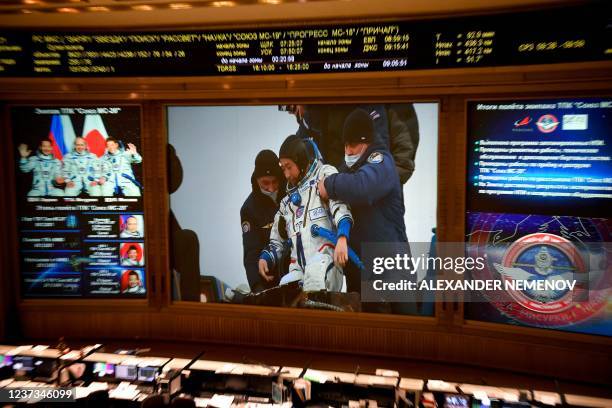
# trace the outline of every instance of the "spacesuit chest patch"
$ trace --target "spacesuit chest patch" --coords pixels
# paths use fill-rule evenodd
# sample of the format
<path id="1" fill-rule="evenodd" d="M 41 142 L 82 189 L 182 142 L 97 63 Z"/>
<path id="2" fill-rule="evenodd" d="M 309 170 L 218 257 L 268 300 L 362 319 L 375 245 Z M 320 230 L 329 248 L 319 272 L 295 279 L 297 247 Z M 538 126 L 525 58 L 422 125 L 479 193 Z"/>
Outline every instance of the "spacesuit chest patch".
<path id="1" fill-rule="evenodd" d="M 309 210 L 309 219 L 312 221 L 322 218 L 326 217 L 326 213 L 325 208 L 321 207 L 318 207 L 311 210 Z"/>
<path id="2" fill-rule="evenodd" d="M 378 152 L 374 152 L 368 157 L 367 161 L 374 164 L 381 163 L 383 160 L 383 155 L 380 153 Z"/>

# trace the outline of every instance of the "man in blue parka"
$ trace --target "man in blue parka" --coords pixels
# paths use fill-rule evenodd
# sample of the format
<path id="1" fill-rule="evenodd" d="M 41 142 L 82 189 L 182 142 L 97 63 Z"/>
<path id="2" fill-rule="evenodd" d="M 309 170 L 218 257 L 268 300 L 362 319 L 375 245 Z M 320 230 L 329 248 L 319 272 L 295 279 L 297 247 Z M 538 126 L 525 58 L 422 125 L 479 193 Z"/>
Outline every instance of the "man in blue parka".
<path id="1" fill-rule="evenodd" d="M 371 115 L 365 110 L 357 108 L 348 115 L 343 128 L 343 140 L 345 147 L 345 164 L 339 169 L 340 173 L 329 176 L 319 183 L 320 197 L 344 201 L 351 207 L 355 223 L 350 236 L 350 247 L 361 256 L 363 243 L 392 243 L 409 254 L 409 250 L 404 219 L 405 211 L 402 188 L 394 161 L 385 144 L 377 135 Z M 351 263 L 346 273 L 348 292 L 361 292 L 361 273 Z M 365 279 L 372 279 L 370 275 Z"/>

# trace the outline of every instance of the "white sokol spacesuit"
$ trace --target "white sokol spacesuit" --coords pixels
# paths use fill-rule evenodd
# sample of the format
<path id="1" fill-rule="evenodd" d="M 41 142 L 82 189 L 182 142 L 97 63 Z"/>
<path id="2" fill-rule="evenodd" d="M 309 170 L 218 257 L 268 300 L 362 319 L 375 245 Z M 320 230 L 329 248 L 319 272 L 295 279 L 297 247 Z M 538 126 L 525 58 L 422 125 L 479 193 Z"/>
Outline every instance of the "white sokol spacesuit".
<path id="1" fill-rule="evenodd" d="M 120 234 L 120 238 L 142 238 L 142 235 L 138 230 L 131 232 L 126 229 L 124 229 Z"/>
<path id="2" fill-rule="evenodd" d="M 131 165 L 141 163 L 143 158 L 137 153 L 132 153 L 119 148 L 114 154 L 107 151 L 101 159 L 101 167 L 102 175 L 107 181 L 101 186 L 103 196 L 109 196 L 118 195 L 121 191 L 124 196 L 141 196 L 140 187 L 133 173 Z"/>
<path id="3" fill-rule="evenodd" d="M 125 257 L 127 258 L 122 258 L 121 263 L 121 265 L 126 266 L 142 266 L 145 264 L 141 261 L 143 260 L 137 260 L 139 259 L 133 260 L 132 259 Z"/>
<path id="4" fill-rule="evenodd" d="M 87 151 L 79 152 L 75 150 L 63 157 L 63 173 L 65 181 L 75 183 L 72 187 L 66 187 L 64 192 L 65 196 L 78 196 L 84 189 L 89 196 L 101 196 L 101 188 L 97 185 L 92 186 L 91 182 L 97 182 L 101 175 L 100 170 L 100 164 L 97 156 Z"/>
<path id="5" fill-rule="evenodd" d="M 27 196 L 33 197 L 46 196 L 64 196 L 64 191 L 54 186 L 53 182 L 57 177 L 61 177 L 62 173 L 61 162 L 52 155 L 46 155 L 39 151 L 35 156 L 25 158 L 21 157 L 19 164 L 20 170 L 25 173 L 33 172 L 33 176 L 32 187 Z"/>
<path id="6" fill-rule="evenodd" d="M 275 216 L 268 246 L 262 252 L 261 259 L 267 260 L 269 264 L 274 264 L 280 260 L 287 249 L 287 243 L 290 239 L 291 251 L 291 260 L 288 274 L 281 279 L 281 284 L 303 279 L 303 291 L 315 291 L 325 289 L 329 291 L 341 291 L 343 283 L 343 276 L 342 269 L 336 266 L 333 261 L 334 249 L 334 244 L 319 236 L 313 238 L 311 230 L 313 224 L 326 229 L 336 231 L 342 223 L 352 225 L 352 217 L 349 207 L 341 201 L 331 200 L 324 202 L 318 194 L 317 182 L 325 177 L 338 172 L 335 167 L 323 164 L 316 155 L 310 162 L 309 168 L 305 175 L 295 187 L 288 186 L 287 196 L 281 201 L 279 209 Z M 286 236 L 281 229 L 286 226 Z"/>
<path id="7" fill-rule="evenodd" d="M 133 286 L 135 287 L 130 287 L 126 289 L 121 293 L 125 294 L 144 294 L 146 293 L 145 289 L 141 286 Z"/>

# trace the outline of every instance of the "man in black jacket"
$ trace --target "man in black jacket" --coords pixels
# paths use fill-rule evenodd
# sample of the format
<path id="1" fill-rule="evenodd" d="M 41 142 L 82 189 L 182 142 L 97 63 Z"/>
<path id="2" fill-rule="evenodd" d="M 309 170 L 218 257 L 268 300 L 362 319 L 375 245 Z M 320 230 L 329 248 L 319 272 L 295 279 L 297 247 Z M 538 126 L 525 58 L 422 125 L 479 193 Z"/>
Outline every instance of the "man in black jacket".
<path id="1" fill-rule="evenodd" d="M 269 276 L 264 277 L 259 274 L 258 263 L 260 254 L 268 242 L 275 215 L 278 209 L 278 204 L 284 196 L 284 189 L 278 187 L 284 178 L 279 165 L 279 159 L 272 150 L 261 150 L 255 160 L 255 168 L 251 179 L 252 191 L 244 203 L 240 211 L 243 242 L 243 261 L 251 291 L 255 293 L 278 284 L 280 276 L 283 271 L 275 271 Z M 282 269 L 283 263 L 280 263 Z"/>

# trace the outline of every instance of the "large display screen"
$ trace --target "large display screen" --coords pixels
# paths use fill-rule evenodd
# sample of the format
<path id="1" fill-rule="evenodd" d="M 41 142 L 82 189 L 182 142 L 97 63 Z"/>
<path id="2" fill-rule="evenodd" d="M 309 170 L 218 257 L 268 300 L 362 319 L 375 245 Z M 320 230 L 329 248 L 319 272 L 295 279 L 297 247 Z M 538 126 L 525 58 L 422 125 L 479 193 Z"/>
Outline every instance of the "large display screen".
<path id="1" fill-rule="evenodd" d="M 14 147 L 21 283 L 23 297 L 144 297 L 146 293 L 146 269 L 142 163 L 140 125 L 140 108 L 135 106 L 111 106 L 15 107 L 10 111 Z"/>
<path id="2" fill-rule="evenodd" d="M 466 318 L 470 319 L 605 335 L 612 335 L 612 245 L 612 98 L 564 98 L 560 99 L 493 101 L 471 102 L 468 106 L 469 119 L 468 128 L 467 240 L 469 254 L 487 257 L 487 267 L 472 276 L 479 279 L 496 278 L 515 280 L 551 282 L 564 279 L 575 280 L 584 289 L 580 297 L 572 290 L 515 290 L 504 298 L 483 291 L 480 300 L 466 304 Z"/>
<path id="3" fill-rule="evenodd" d="M 412 299 L 402 302 L 363 301 L 359 261 L 366 263 L 365 243 L 402 243 L 429 248 L 435 236 L 437 197 L 437 141 L 438 105 L 434 103 L 239 106 L 180 106 L 168 108 L 171 223 L 175 299 L 277 306 L 291 306 L 335 310 L 433 314 L 433 307 L 423 299 Z M 340 262 L 335 256 L 347 219 L 351 224 L 347 242 L 350 249 L 347 262 Z M 429 271 L 423 268 L 415 272 L 421 280 Z M 322 193 L 320 183 L 327 189 Z"/>
<path id="4" fill-rule="evenodd" d="M 345 25 L 318 25 L 288 28 L 275 28 L 228 31 L 172 31 L 68 32 L 64 31 L 0 32 L 0 76 L 52 77 L 57 76 L 138 76 L 234 75 L 395 71 L 399 70 L 535 64 L 604 60 L 610 60 L 610 8 L 603 1 L 584 5 L 518 13 L 455 18 L 435 21 L 403 21 Z"/>

